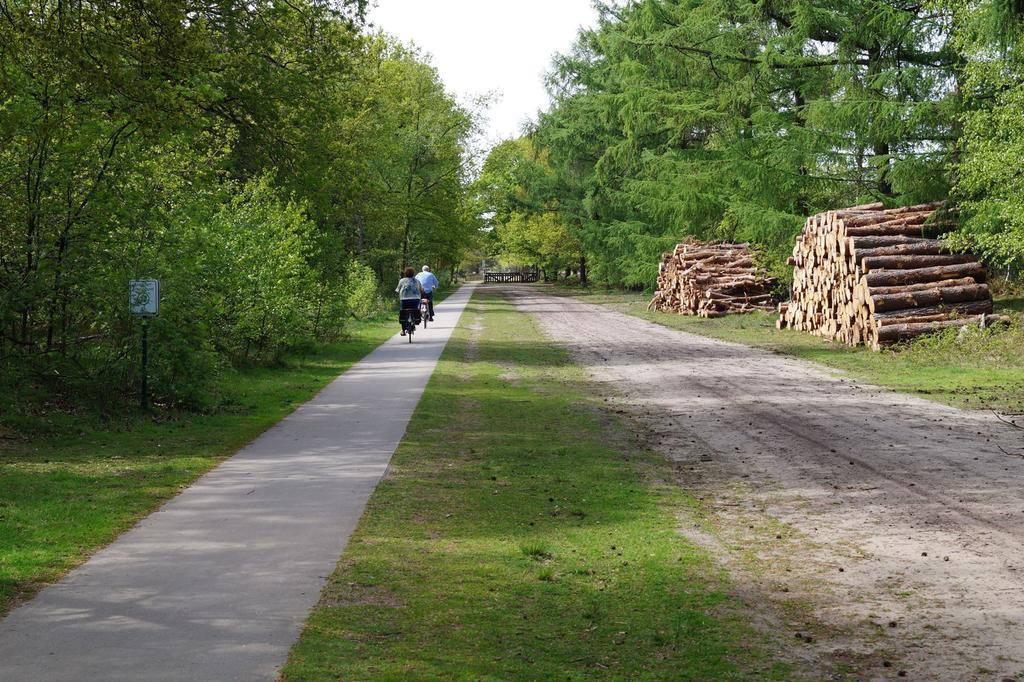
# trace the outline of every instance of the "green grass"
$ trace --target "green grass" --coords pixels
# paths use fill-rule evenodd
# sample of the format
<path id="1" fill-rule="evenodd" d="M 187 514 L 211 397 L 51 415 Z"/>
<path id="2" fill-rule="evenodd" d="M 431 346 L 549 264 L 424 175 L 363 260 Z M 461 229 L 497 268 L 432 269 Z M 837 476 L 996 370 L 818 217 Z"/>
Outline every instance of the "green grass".
<path id="1" fill-rule="evenodd" d="M 998 299 L 996 303 L 998 311 L 1005 314 L 1014 313 L 1024 313 L 1024 297 L 1010 297 L 1006 298 Z"/>
<path id="2" fill-rule="evenodd" d="M 679 330 L 765 349 L 777 353 L 815 362 L 881 386 L 961 407 L 1004 410 L 1024 414 L 1024 320 L 1019 313 L 1024 307 L 1024 299 L 1004 299 L 996 302 L 996 311 L 1016 318 L 1011 329 L 969 334 L 958 337 L 957 329 L 921 339 L 910 344 L 876 353 L 864 348 L 849 348 L 803 332 L 775 329 L 776 314 L 761 313 L 707 319 L 648 311 L 649 297 L 639 293 L 597 289 L 583 290 L 560 287 L 551 289 L 552 293 L 577 297 L 588 302 L 608 306 L 625 313 Z"/>
<path id="3" fill-rule="evenodd" d="M 125 415 L 111 423 L 89 414 L 44 414 L 33 417 L 31 438 L 9 429 L 0 432 L 0 614 L 44 584 L 52 582 L 228 456 L 238 450 L 311 397 L 327 383 L 399 330 L 395 320 L 351 324 L 350 339 L 289 360 L 278 367 L 249 370 L 228 375 L 224 389 L 235 407 L 205 415 L 179 414 L 147 419 L 138 413 Z"/>
<path id="4" fill-rule="evenodd" d="M 676 529 L 697 503 L 674 485 L 671 464 L 630 444 L 627 430 L 587 390 L 585 373 L 571 363 L 565 351 L 543 338 L 532 320 L 492 294 L 476 294 L 440 363 L 385 479 L 377 489 L 282 675 L 287 680 L 389 679 L 490 680 L 691 679 L 695 680 L 780 679 L 789 674 L 784 664 L 763 654 L 769 643 L 745 624 L 743 607 L 727 594 L 727 581 L 705 553 L 685 541 Z"/>

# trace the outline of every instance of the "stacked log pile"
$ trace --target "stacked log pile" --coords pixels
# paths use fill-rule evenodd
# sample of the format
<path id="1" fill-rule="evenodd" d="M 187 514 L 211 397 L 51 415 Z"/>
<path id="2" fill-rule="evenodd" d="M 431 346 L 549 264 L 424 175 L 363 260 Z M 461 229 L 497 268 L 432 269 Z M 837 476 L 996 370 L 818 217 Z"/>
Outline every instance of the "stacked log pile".
<path id="1" fill-rule="evenodd" d="M 853 346 L 863 344 L 877 349 L 923 334 L 946 328 L 999 321 L 992 314 L 992 298 L 986 282 L 986 270 L 975 256 L 947 252 L 940 240 L 925 238 L 926 231 L 941 230 L 945 225 L 932 219 L 943 204 L 929 204 L 888 210 L 878 203 L 819 214 L 809 218 L 802 233 L 797 238 L 790 264 L 795 266 L 791 302 L 780 306 L 779 326 L 805 331 Z"/>
<path id="2" fill-rule="evenodd" d="M 707 243 L 691 240 L 677 245 L 674 251 L 663 255 L 658 278 L 658 290 L 648 309 L 713 318 L 735 313 L 744 313 L 756 310 L 774 310 L 770 291 L 775 281 L 760 274 L 755 266 L 752 252 L 747 244 Z"/>

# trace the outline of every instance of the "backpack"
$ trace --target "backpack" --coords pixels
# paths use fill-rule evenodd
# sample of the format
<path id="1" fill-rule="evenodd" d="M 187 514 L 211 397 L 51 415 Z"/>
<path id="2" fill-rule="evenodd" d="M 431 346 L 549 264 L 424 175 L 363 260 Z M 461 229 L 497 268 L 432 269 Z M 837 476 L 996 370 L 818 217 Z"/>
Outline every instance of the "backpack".
<path id="1" fill-rule="evenodd" d="M 417 299 L 420 297 L 419 284 L 414 278 L 403 278 L 399 284 L 399 297 L 404 300 Z"/>

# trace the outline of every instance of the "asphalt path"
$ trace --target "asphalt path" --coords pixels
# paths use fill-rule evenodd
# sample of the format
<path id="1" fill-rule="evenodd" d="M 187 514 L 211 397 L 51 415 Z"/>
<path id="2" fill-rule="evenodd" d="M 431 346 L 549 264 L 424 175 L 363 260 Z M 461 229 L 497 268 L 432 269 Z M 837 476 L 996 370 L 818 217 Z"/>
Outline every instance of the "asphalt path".
<path id="1" fill-rule="evenodd" d="M 358 521 L 373 490 L 383 475 L 474 287 L 467 284 L 438 306 L 435 323 L 416 333 L 413 345 L 397 335 L 339 377 L 315 397 L 67 576 L 0 620 L 0 680 L 36 681 L 89 680 L 274 680 Z"/>

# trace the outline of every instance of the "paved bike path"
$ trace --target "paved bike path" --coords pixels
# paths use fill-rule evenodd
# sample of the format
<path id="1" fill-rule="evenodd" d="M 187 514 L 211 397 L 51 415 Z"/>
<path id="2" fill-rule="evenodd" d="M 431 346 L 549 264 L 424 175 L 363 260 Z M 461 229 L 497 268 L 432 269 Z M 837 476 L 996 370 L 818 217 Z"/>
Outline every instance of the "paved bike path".
<path id="1" fill-rule="evenodd" d="M 359 362 L 315 397 L 66 577 L 0 621 L 0 680 L 204 680 L 274 680 L 377 483 L 382 477 L 474 287 L 465 285 L 438 306 L 435 324 L 416 333 L 413 345 L 396 336 Z"/>

